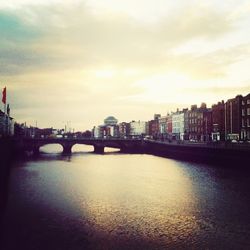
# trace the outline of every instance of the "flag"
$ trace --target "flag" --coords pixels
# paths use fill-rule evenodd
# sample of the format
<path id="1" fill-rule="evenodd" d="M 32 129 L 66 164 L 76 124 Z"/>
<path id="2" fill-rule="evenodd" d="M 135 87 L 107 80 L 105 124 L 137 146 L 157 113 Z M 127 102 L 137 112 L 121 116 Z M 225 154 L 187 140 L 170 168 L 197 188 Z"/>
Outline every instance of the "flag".
<path id="1" fill-rule="evenodd" d="M 2 92 L 2 101 L 5 105 L 6 103 L 6 87 L 5 87 Z"/>

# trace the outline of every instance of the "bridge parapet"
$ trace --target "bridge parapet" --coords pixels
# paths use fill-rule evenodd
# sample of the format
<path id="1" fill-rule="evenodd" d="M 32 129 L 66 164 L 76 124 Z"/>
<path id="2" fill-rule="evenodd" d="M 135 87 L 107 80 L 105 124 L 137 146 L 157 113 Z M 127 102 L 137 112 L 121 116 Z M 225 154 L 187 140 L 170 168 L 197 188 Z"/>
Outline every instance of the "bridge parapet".
<path id="1" fill-rule="evenodd" d="M 79 144 L 92 145 L 94 148 L 94 152 L 97 153 L 104 153 L 104 149 L 105 147 L 109 147 L 121 149 L 121 151 L 127 152 L 132 151 L 139 148 L 140 145 L 142 145 L 142 140 L 136 139 L 122 139 L 118 138 L 114 139 L 114 138 L 110 139 L 96 138 L 98 139 L 92 138 L 80 138 L 82 139 L 76 138 L 28 138 L 23 140 L 23 145 L 25 150 L 33 151 L 36 154 L 40 153 L 39 152 L 39 148 L 45 145 L 52 144 L 60 144 L 63 148 L 63 153 L 66 154 L 70 154 L 72 150 L 72 148 L 75 144 Z"/>

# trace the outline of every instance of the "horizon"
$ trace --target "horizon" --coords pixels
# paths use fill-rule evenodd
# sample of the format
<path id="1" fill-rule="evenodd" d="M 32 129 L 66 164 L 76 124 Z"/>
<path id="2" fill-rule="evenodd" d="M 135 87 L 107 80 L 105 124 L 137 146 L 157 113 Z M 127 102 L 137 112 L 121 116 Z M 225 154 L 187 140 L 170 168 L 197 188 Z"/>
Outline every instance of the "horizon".
<path id="1" fill-rule="evenodd" d="M 38 127 L 51 127 L 62 128 L 69 120 L 75 130 L 84 131 L 102 123 L 107 116 L 113 115 L 120 121 L 142 120 L 146 121 L 151 119 L 155 113 L 166 114 L 177 109 L 189 108 L 194 104 L 206 103 L 208 107 L 221 101 L 225 101 L 239 94 L 246 96 L 250 91 L 250 74 L 249 70 L 250 60 L 250 3 L 246 1 L 232 1 L 225 3 L 215 0 L 205 3 L 194 0 L 187 2 L 179 0 L 174 3 L 161 0 L 144 2 L 140 0 L 117 1 L 105 0 L 100 3 L 94 0 L 38 1 L 34 4 L 31 0 L 0 2 L 0 30 L 2 38 L 0 42 L 0 88 L 7 87 L 7 102 L 10 103 L 11 115 L 19 123 L 25 122 L 32 127 L 37 121 Z"/>
<path id="2" fill-rule="evenodd" d="M 215 105 L 219 103 L 224 102 L 226 103 L 229 100 L 234 98 L 238 96 L 243 96 L 244 98 L 244 95 L 240 94 L 238 94 L 234 97 L 232 97 L 226 100 L 222 99 L 221 100 L 211 104 L 212 105 L 209 105 L 205 102 L 199 103 L 201 104 L 194 103 L 192 104 L 188 107 L 177 107 L 175 111 L 173 110 L 168 111 L 168 112 L 163 114 L 158 112 L 159 113 L 155 112 L 152 115 L 151 113 L 151 118 L 145 119 L 144 120 L 142 119 L 136 118 L 138 119 L 122 120 L 122 121 L 118 119 L 118 123 L 126 122 L 129 123 L 135 121 L 142 121 L 147 122 L 153 119 L 153 116 L 156 114 L 160 114 L 162 118 L 163 117 L 176 112 L 182 112 L 184 109 L 189 110 L 190 110 L 192 105 L 197 105 L 197 109 L 198 108 L 204 103 L 205 103 L 208 109 L 211 109 L 213 105 Z M 66 121 L 66 122 L 63 126 L 63 127 L 58 128 L 60 127 L 55 128 L 54 126 L 40 127 L 37 124 L 37 119 L 35 122 L 36 124 L 34 125 L 30 124 L 26 124 L 26 121 L 22 122 L 21 122 L 14 120 L 19 124 L 25 124 L 25 126 L 30 127 L 35 127 L 43 129 L 49 128 L 58 129 L 64 129 L 64 127 L 66 127 L 71 130 L 75 130 L 75 128 L 70 126 L 71 122 L 72 121 Z M 103 122 L 101 124 L 94 124 L 93 126 L 82 130 L 76 129 L 76 131 L 74 132 L 87 131 L 91 131 L 94 127 L 103 125 Z M 103 121 L 105 120 L 108 116 L 112 116 L 116 118 L 118 118 L 111 114 L 103 118 Z M 4 108 L 3 106 L 3 111 L 0 107 L 0 111 L 4 113 Z M 250 93 L 249 93 L 245 95 L 249 95 Z M 12 118 L 16 119 L 13 117 L 12 117 Z"/>

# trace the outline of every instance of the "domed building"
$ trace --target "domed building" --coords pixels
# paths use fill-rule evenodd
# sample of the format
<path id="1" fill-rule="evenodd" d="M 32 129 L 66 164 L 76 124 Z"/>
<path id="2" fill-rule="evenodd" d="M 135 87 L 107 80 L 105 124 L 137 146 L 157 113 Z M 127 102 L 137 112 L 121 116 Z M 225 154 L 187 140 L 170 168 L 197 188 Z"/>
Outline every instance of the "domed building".
<path id="1" fill-rule="evenodd" d="M 104 124 L 107 126 L 111 125 L 112 126 L 117 125 L 118 121 L 115 117 L 111 116 L 109 116 L 104 120 Z"/>

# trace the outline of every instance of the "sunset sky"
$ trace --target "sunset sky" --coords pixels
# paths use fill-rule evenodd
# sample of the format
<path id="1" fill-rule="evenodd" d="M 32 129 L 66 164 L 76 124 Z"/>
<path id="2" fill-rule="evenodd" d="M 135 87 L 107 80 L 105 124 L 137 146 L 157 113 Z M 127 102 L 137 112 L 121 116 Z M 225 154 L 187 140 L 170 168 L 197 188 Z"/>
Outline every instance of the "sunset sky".
<path id="1" fill-rule="evenodd" d="M 199 0 L 101 0 L 88 0 L 84 1 L 76 0 L 0 0 L 0 88 L 6 86 L 12 115 L 18 122 L 26 122 L 30 125 L 35 125 L 36 120 L 39 127 L 51 127 L 62 128 L 68 120 L 76 130 L 90 129 L 95 125 L 101 124 L 106 116 L 113 115 L 120 121 L 149 120 L 155 112 L 164 115 L 169 111 L 188 107 L 192 104 L 199 104 L 204 101 L 209 105 L 221 100 L 231 98 L 238 94 L 245 95 L 250 92 L 250 1 L 232 0 L 225 1 L 217 0 L 203 1 Z"/>

